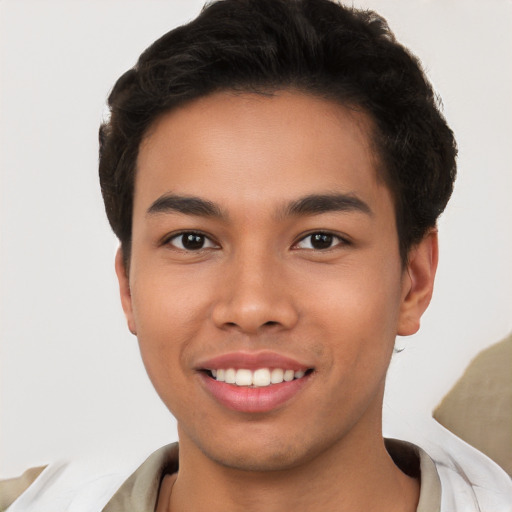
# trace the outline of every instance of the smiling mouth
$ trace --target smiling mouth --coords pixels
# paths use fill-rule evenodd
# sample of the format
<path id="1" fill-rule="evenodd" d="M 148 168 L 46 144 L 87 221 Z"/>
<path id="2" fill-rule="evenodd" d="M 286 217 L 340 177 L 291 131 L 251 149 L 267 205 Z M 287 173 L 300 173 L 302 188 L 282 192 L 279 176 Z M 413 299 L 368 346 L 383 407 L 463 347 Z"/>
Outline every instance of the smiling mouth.
<path id="1" fill-rule="evenodd" d="M 216 369 L 208 369 L 204 371 L 213 379 L 218 382 L 222 382 L 240 387 L 258 388 L 271 386 L 285 382 L 289 382 L 301 379 L 312 372 L 313 369 L 296 370 L 280 368 L 260 368 L 253 370 L 242 368 L 238 369 L 232 368 L 218 368 Z"/>

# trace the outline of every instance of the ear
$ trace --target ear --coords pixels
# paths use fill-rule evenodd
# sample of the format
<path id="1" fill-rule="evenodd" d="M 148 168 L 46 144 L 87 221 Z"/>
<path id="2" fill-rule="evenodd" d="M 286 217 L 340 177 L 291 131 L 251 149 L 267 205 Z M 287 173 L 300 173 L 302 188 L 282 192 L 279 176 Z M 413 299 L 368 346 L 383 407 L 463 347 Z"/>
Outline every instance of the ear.
<path id="1" fill-rule="evenodd" d="M 438 242 L 437 229 L 432 229 L 427 234 L 419 243 L 410 250 L 406 269 L 404 269 L 403 279 L 402 300 L 399 317 L 397 334 L 403 336 L 411 335 L 415 333 L 419 330 L 421 317 L 429 305 L 432 296 L 435 276 L 438 262 Z"/>
<path id="2" fill-rule="evenodd" d="M 128 271 L 127 270 L 124 262 L 122 246 L 118 248 L 115 259 L 115 268 L 119 286 L 121 302 L 127 321 L 130 332 L 135 335 L 137 334 L 133 312 L 131 292 L 130 288 Z"/>

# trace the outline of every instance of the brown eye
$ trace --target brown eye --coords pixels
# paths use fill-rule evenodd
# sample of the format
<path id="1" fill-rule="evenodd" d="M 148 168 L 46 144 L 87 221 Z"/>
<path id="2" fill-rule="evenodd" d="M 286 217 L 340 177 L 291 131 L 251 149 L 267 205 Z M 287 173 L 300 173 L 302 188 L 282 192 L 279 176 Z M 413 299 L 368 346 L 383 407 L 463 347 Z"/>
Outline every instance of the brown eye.
<path id="1" fill-rule="evenodd" d="M 218 246 L 212 242 L 208 237 L 200 233 L 192 232 L 183 232 L 171 238 L 168 243 L 177 248 L 182 250 L 189 251 L 195 251 L 207 248 L 215 248 Z"/>
<path id="2" fill-rule="evenodd" d="M 311 246 L 315 249 L 326 249 L 331 247 L 333 240 L 333 236 L 329 234 L 319 233 L 311 235 Z"/>
<path id="3" fill-rule="evenodd" d="M 330 233 L 324 232 L 316 232 L 308 235 L 302 239 L 297 243 L 296 247 L 301 249 L 320 250 L 324 250 L 332 248 L 338 245 L 341 245 L 347 242 L 340 237 L 336 235 Z"/>

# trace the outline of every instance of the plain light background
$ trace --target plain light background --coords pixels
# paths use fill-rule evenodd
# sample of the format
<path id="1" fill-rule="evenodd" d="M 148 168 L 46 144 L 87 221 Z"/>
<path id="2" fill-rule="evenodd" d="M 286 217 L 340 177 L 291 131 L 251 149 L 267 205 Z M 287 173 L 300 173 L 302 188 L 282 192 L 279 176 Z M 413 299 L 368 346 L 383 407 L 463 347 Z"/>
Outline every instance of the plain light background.
<path id="1" fill-rule="evenodd" d="M 117 453 L 148 450 L 176 439 L 175 421 L 153 391 L 140 360 L 136 340 L 127 330 L 120 306 L 113 267 L 116 242 L 105 219 L 97 177 L 97 129 L 103 115 L 106 96 L 118 76 L 134 64 L 141 51 L 162 34 L 197 15 L 202 0 L 77 1 L 3 0 L 0 9 L 0 477 L 12 476 L 29 467 L 104 449 Z M 414 426 L 414 418 L 430 414 L 476 353 L 503 338 L 512 328 L 512 68 L 512 3 L 508 0 L 360 0 L 353 4 L 375 9 L 387 18 L 398 39 L 420 57 L 432 82 L 444 101 L 445 115 L 457 136 L 459 147 L 459 175 L 454 196 L 440 223 L 441 258 L 434 298 L 418 335 L 397 339 L 397 346 L 405 349 L 392 360 L 384 410 L 386 430 L 393 433 L 397 420 Z"/>

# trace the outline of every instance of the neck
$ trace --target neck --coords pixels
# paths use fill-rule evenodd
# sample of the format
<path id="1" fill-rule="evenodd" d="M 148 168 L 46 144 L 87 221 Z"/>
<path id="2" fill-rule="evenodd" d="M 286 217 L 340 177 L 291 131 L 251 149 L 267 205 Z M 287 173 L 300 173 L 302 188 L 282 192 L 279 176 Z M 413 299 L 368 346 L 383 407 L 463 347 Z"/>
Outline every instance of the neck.
<path id="1" fill-rule="evenodd" d="M 288 469 L 261 472 L 240 470 L 223 466 L 205 456 L 185 435 L 180 441 L 180 470 L 170 495 L 168 511 L 177 512 L 229 512 L 243 510 L 248 512 L 264 510 L 271 512 L 283 512 L 294 511 L 311 512 L 321 510 L 325 512 L 350 512 L 374 510 L 400 512 L 411 512 L 416 510 L 419 494 L 419 483 L 406 475 L 395 465 L 386 450 L 379 425 L 379 431 L 373 436 L 353 430 L 335 445 L 313 458 Z"/>

